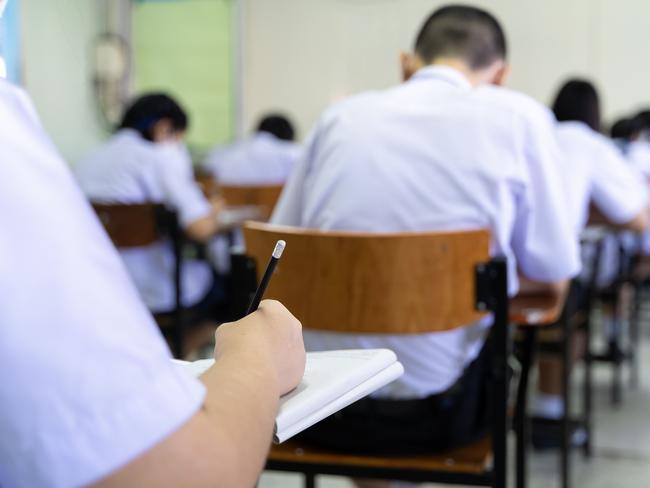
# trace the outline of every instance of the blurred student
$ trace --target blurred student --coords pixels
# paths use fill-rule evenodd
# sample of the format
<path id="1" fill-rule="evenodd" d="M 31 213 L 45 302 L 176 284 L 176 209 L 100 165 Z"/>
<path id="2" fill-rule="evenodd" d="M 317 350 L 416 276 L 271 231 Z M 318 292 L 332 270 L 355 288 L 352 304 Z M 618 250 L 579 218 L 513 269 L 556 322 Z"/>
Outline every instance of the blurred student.
<path id="1" fill-rule="evenodd" d="M 224 148 L 216 148 L 207 158 L 205 165 L 219 184 L 236 186 L 241 185 L 275 185 L 284 184 L 292 170 L 301 153 L 301 146 L 295 142 L 295 131 L 289 119 L 282 115 L 276 114 L 270 114 L 263 117 L 259 123 L 255 134 L 249 138 Z"/>
<path id="2" fill-rule="evenodd" d="M 630 145 L 634 142 L 640 140 L 643 127 L 641 120 L 637 117 L 626 117 L 617 120 L 610 128 L 610 136 L 616 145 L 623 154 L 627 155 Z"/>
<path id="3" fill-rule="evenodd" d="M 452 6 L 436 10 L 424 23 L 415 41 L 415 55 L 403 55 L 404 84 L 385 91 L 365 93 L 348 99 L 330 108 L 321 118 L 302 158 L 287 184 L 272 218 L 272 223 L 321 229 L 375 232 L 421 231 L 488 228 L 492 235 L 491 252 L 508 257 L 510 294 L 515 295 L 519 288 L 518 270 L 524 275 L 530 288 L 563 294 L 568 280 L 579 272 L 580 262 L 575 234 L 566 215 L 557 164 L 559 153 L 555 139 L 553 118 L 549 110 L 526 96 L 493 85 L 502 85 L 507 72 L 505 35 L 497 20 L 488 12 L 474 7 Z M 449 332 L 412 335 L 355 335 L 304 331 L 307 349 L 388 347 L 395 351 L 406 369 L 402 378 L 381 391 L 378 398 L 363 400 L 308 433 L 312 441 L 334 447 L 368 452 L 399 453 L 440 449 L 467 443 L 484 432 L 489 350 L 483 347 L 491 322 L 483 320 Z"/>
<path id="4" fill-rule="evenodd" d="M 601 134 L 600 102 L 596 89 L 588 80 L 573 79 L 566 82 L 560 89 L 553 104 L 553 111 L 558 122 L 556 134 L 562 154 L 561 171 L 569 204 L 568 210 L 572 215 L 572 221 L 577 236 L 584 228 L 588 222 L 590 202 L 595 204 L 596 208 L 614 225 L 636 231 L 643 231 L 647 225 L 648 192 L 640 174 L 627 164 L 609 138 Z"/>
<path id="5" fill-rule="evenodd" d="M 305 360 L 299 322 L 277 302 L 263 302 L 261 309 L 235 324 L 222 325 L 216 333 L 216 364 L 197 381 L 171 362 L 169 352 L 152 319 L 137 294 L 121 260 L 37 117 L 33 107 L 23 92 L 0 79 L 0 144 L 4 158 L 0 168 L 0 217 L 4 226 L 0 243 L 0 370 L 5 373 L 0 385 L 0 487 L 51 487 L 94 486 L 106 487 L 253 486 L 263 466 L 271 438 L 280 395 L 292 389 L 301 379 Z"/>
<path id="6" fill-rule="evenodd" d="M 588 224 L 592 204 L 609 223 L 619 228 L 640 232 L 647 228 L 649 197 L 647 187 L 640 173 L 627 163 L 611 139 L 601 134 L 601 113 L 599 96 L 593 84 L 587 80 L 573 79 L 566 82 L 557 93 L 552 108 L 558 122 L 556 132 L 562 158 L 558 161 L 567 205 L 565 210 L 569 216 L 577 239 Z M 555 358 L 542 357 L 540 360 L 538 390 L 530 407 L 537 419 L 559 418 L 565 413 L 562 397 L 562 370 L 561 361 Z M 600 268 L 594 271 L 587 265 L 581 274 L 587 279 L 596 271 L 598 287 L 604 288 L 613 281 L 619 270 L 619 248 L 622 241 L 618 235 L 604 240 Z M 561 443 L 560 431 L 547 422 L 533 422 L 532 439 L 534 445 L 539 448 L 559 447 Z M 590 245 L 583 248 L 585 264 L 589 263 L 594 250 Z M 584 431 L 577 431 L 573 441 L 580 444 L 583 440 Z M 576 288 L 572 299 L 579 300 L 580 290 Z M 575 342 L 581 345 L 583 336 L 578 336 Z M 610 333 L 616 328 L 609 324 Z"/>
<path id="7" fill-rule="evenodd" d="M 625 153 L 626 159 L 650 181 L 650 110 L 643 110 L 632 118 L 639 127 L 639 137 L 629 142 Z"/>
<path id="8" fill-rule="evenodd" d="M 106 142 L 75 167 L 76 177 L 84 193 L 94 202 L 130 204 L 147 203 L 162 203 L 177 212 L 179 221 L 187 236 L 204 243 L 219 230 L 217 216 L 221 206 L 220 200 L 207 200 L 194 180 L 190 156 L 182 142 L 188 123 L 187 115 L 175 100 L 164 94 L 148 94 L 136 99 L 126 111 L 117 132 Z M 174 257 L 170 243 L 161 242 L 144 247 L 121 250 L 120 253 L 145 303 L 153 312 L 167 312 L 175 307 L 175 295 L 173 283 Z M 205 262 L 186 259 L 183 264 L 182 287 L 184 293 L 182 300 L 185 306 L 202 308 L 209 312 L 222 298 L 223 290 L 210 265 Z"/>

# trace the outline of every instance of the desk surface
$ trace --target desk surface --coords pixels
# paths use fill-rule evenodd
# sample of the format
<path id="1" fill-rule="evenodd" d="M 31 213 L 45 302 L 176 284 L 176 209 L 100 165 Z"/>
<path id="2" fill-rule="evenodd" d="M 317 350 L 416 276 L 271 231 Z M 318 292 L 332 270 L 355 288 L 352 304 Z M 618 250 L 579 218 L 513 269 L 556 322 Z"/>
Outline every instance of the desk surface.
<path id="1" fill-rule="evenodd" d="M 220 232 L 225 232 L 242 227 L 245 222 L 251 220 L 259 220 L 265 217 L 263 208 L 253 205 L 245 205 L 243 206 L 229 206 L 225 208 L 218 214 L 217 218 Z"/>
<path id="2" fill-rule="evenodd" d="M 510 318 L 511 322 L 521 325 L 548 325 L 557 321 L 560 317 L 565 301 L 564 297 L 539 294 L 541 295 L 526 295 L 513 297 L 510 302 Z"/>

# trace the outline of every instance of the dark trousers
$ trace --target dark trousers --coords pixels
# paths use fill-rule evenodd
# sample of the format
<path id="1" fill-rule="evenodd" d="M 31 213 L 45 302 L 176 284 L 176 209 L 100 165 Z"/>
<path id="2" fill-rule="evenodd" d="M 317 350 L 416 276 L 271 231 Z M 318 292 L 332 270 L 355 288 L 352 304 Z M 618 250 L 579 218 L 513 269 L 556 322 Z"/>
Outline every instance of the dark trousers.
<path id="1" fill-rule="evenodd" d="M 405 400 L 391 400 L 364 398 L 306 430 L 299 436 L 300 440 L 312 445 L 343 452 L 382 455 L 403 455 L 433 452 L 464 445 L 478 439 L 486 432 L 489 416 L 489 388 L 490 342 L 489 338 L 478 357 L 467 367 L 458 381 L 447 391 L 421 399 Z"/>

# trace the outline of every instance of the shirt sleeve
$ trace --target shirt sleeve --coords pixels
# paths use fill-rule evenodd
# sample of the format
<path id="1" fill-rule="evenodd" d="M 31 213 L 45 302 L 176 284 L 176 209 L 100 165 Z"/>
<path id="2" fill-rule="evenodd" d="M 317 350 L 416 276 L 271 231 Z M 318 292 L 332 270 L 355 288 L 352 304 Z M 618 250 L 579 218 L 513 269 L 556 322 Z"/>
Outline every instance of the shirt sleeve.
<path id="1" fill-rule="evenodd" d="M 37 131 L 29 108 L 18 110 L 12 105 L 16 99 L 0 85 L 0 143 L 8 163 L 0 165 L 0 213 L 3 225 L 0 241 L 0 370 L 6 373 L 0 383 L 0 486 L 83 486 L 98 480 L 121 468 L 179 428 L 200 409 L 205 393 L 203 384 L 171 364 L 169 351 L 148 311 L 141 302 L 118 255 L 74 181 L 68 169 L 42 131 Z"/>
<path id="2" fill-rule="evenodd" d="M 161 185 L 163 189 L 165 203 L 175 210 L 178 214 L 181 225 L 186 227 L 195 221 L 210 216 L 212 208 L 194 180 L 190 158 L 186 151 L 181 147 L 171 145 L 153 149 L 160 152 L 158 159 L 160 166 Z"/>
<path id="3" fill-rule="evenodd" d="M 537 112 L 529 114 L 520 122 L 523 138 L 522 151 L 527 175 L 525 188 L 519 199 L 512 240 L 512 245 L 517 261 L 518 269 L 529 279 L 544 282 L 552 282 L 571 278 L 577 275 L 581 268 L 578 237 L 572 227 L 559 171 L 560 150 L 555 137 L 553 122 L 548 114 L 541 110 Z"/>
<path id="4" fill-rule="evenodd" d="M 615 224 L 623 224 L 632 220 L 647 207 L 649 202 L 647 186 L 643 180 L 641 173 L 628 165 L 619 153 L 605 141 L 599 141 L 598 147 L 593 156 L 593 166 L 591 188 L 590 194 L 593 202 L 604 215 Z"/>

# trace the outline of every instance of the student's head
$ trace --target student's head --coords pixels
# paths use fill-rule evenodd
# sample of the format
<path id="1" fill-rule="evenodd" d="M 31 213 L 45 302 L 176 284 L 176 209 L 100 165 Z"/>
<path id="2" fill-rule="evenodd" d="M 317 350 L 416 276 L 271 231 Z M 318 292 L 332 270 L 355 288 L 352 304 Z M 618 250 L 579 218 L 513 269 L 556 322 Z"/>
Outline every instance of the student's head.
<path id="1" fill-rule="evenodd" d="M 291 141 L 295 140 L 295 132 L 293 127 L 288 118 L 280 114 L 268 114 L 263 117 L 258 124 L 257 128 L 257 132 L 265 132 L 271 134 L 280 140 Z"/>
<path id="2" fill-rule="evenodd" d="M 639 139 L 644 126 L 642 120 L 638 117 L 633 117 L 629 118 L 623 118 L 616 121 L 610 128 L 610 135 L 612 139 L 619 139 L 631 142 Z"/>
<path id="3" fill-rule="evenodd" d="M 172 142 L 181 140 L 188 126 L 188 118 L 185 112 L 177 102 L 166 94 L 158 93 L 144 95 L 136 99 L 128 108 L 119 127 L 121 129 L 133 129 L 139 132 L 144 139 L 157 143 L 164 142 Z"/>
<path id="4" fill-rule="evenodd" d="M 506 61 L 507 49 L 505 35 L 497 19 L 486 11 L 475 7 L 460 5 L 450 5 L 434 11 L 425 21 L 416 38 L 413 55 L 402 55 L 402 66 L 405 80 L 418 69 L 426 65 L 445 64 L 457 68 L 465 74 L 471 83 L 476 85 L 485 83 L 500 84 L 504 82 L 508 70 Z"/>
<path id="5" fill-rule="evenodd" d="M 642 126 L 642 130 L 646 131 L 650 131 L 650 109 L 645 109 L 637 113 L 637 114 L 634 118 L 638 120 L 638 121 Z"/>
<path id="6" fill-rule="evenodd" d="M 578 79 L 573 79 L 566 82 L 560 89 L 553 104 L 553 111 L 558 121 L 579 121 L 584 123 L 595 131 L 600 131 L 600 106 L 599 97 L 596 89 L 592 83 L 586 80 Z"/>

